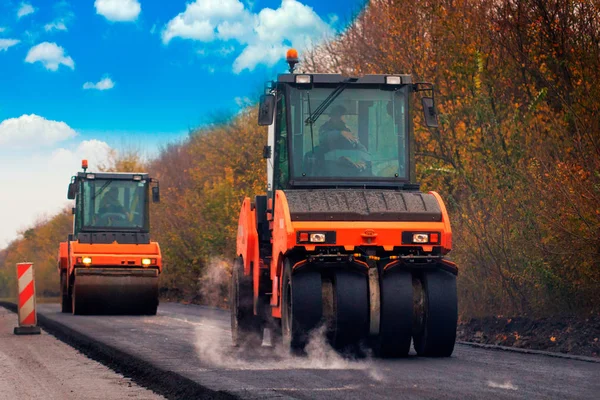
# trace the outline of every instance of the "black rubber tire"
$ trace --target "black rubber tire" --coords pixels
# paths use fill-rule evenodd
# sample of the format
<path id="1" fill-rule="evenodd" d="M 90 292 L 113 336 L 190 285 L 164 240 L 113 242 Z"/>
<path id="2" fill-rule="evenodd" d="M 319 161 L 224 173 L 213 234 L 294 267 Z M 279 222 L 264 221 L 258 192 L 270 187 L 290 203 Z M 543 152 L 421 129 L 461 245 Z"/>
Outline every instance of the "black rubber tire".
<path id="1" fill-rule="evenodd" d="M 374 352 L 376 356 L 384 358 L 390 358 L 405 357 L 409 354 L 412 335 L 413 313 L 413 297 L 412 274 L 408 271 L 397 268 L 384 272 L 380 279 L 381 306 L 380 317 L 380 332 L 373 347 Z"/>
<path id="2" fill-rule="evenodd" d="M 281 295 L 282 307 L 281 332 L 284 348 L 289 349 L 293 353 L 302 353 L 305 347 L 308 342 L 311 330 L 315 329 L 321 322 L 322 314 L 321 275 L 318 271 L 304 270 L 293 273 L 290 261 L 285 259 Z"/>
<path id="3" fill-rule="evenodd" d="M 151 305 L 147 306 L 144 310 L 141 315 L 150 316 L 154 316 L 157 314 L 158 302 L 157 300 L 157 302 Z"/>
<path id="4" fill-rule="evenodd" d="M 67 274 L 65 270 L 60 273 L 61 297 L 61 313 L 72 313 L 72 300 L 70 295 L 69 297 L 69 288 Z"/>
<path id="5" fill-rule="evenodd" d="M 72 314 L 75 315 L 85 315 L 89 313 L 89 312 L 84 305 L 82 301 L 78 301 L 77 290 L 77 281 L 75 280 L 73 284 L 73 286 L 71 296 L 71 301 L 72 307 L 71 305 Z"/>
<path id="6" fill-rule="evenodd" d="M 446 271 L 441 270 L 423 271 L 420 277 L 424 300 L 423 309 L 424 313 L 422 324 L 418 332 L 413 332 L 414 348 L 418 355 L 432 357 L 450 357 L 455 345 L 458 314 L 456 280 L 456 276 Z"/>
<path id="7" fill-rule="evenodd" d="M 251 348 L 261 347 L 262 341 L 262 325 L 259 317 L 254 315 L 252 276 L 244 276 L 244 265 L 240 256 L 234 260 L 232 271 L 232 279 L 230 289 L 230 302 L 231 324 L 232 342 L 235 347 L 239 346 Z"/>
<path id="8" fill-rule="evenodd" d="M 360 342 L 368 338 L 370 317 L 368 281 L 367 276 L 356 272 L 344 269 L 335 270 L 334 280 L 333 301 L 333 318 L 328 332 L 331 344 L 337 350 L 354 352 L 359 349 Z"/>

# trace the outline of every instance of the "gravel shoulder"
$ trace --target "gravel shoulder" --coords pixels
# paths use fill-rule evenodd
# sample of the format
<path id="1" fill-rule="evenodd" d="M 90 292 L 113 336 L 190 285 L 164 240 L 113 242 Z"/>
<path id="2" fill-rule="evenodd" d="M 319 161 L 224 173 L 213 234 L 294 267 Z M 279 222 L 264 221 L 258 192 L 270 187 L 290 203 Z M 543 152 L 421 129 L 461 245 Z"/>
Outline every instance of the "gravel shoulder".
<path id="1" fill-rule="evenodd" d="M 148 390 L 140 387 L 121 375 L 114 372 L 101 364 L 89 359 L 77 351 L 43 331 L 41 335 L 17 336 L 13 334 L 13 329 L 17 322 L 17 316 L 0 306 L 0 399 L 116 399 L 130 398 L 151 400 L 164 398 Z"/>

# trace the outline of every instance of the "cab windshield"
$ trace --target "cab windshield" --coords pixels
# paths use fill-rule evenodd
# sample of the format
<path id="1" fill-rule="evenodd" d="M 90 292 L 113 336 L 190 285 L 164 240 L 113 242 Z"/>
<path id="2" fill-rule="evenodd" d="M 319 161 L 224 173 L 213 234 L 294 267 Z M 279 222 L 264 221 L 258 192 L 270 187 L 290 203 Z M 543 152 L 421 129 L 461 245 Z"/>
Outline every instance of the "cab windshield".
<path id="1" fill-rule="evenodd" d="M 408 140 L 407 91 L 406 87 L 395 90 L 383 90 L 378 87 L 356 87 L 348 86 L 326 107 L 318 118 L 314 121 L 315 110 L 321 107 L 336 87 L 305 89 L 290 87 L 288 100 L 291 130 L 286 129 L 286 121 L 280 120 L 280 140 L 288 142 L 287 152 L 279 145 L 280 161 L 287 162 L 285 155 L 289 150 L 289 175 L 292 181 L 395 181 L 408 179 Z M 280 173 L 285 173 L 287 168 L 280 164 Z M 285 111 L 277 115 L 283 117 Z"/>
<path id="2" fill-rule="evenodd" d="M 80 213 L 81 227 L 84 230 L 124 230 L 147 231 L 148 227 L 147 217 L 148 211 L 147 195 L 148 189 L 148 184 L 146 180 L 135 181 L 96 179 L 82 181 L 82 191 L 77 200 L 77 209 Z"/>

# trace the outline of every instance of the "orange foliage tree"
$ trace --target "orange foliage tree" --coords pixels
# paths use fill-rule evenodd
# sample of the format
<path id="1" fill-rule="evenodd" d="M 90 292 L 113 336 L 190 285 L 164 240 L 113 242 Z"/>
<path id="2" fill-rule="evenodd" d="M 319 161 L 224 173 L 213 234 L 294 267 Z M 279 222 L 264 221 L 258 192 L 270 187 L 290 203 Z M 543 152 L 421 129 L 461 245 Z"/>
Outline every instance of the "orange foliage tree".
<path id="1" fill-rule="evenodd" d="M 431 80 L 436 86 L 441 128 L 433 130 L 424 129 L 416 112 L 417 171 L 424 188 L 440 191 L 449 203 L 455 236 L 454 258 L 462 265 L 459 290 L 463 313 L 472 314 L 580 312 L 598 310 L 600 275 L 600 92 L 597 84 L 600 71 L 600 7 L 597 2 L 568 0 L 512 0 L 501 2 L 474 0 L 372 0 L 361 15 L 339 38 L 316 47 L 306 58 L 306 70 L 352 74 L 373 73 L 411 73 L 416 80 Z"/>

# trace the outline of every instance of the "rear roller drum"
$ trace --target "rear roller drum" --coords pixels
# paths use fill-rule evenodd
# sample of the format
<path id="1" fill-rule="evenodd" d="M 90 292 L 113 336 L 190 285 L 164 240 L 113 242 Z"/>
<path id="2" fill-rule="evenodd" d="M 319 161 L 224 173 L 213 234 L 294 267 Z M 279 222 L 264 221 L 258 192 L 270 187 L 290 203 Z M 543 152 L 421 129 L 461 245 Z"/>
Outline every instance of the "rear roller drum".
<path id="1" fill-rule="evenodd" d="M 412 276 L 410 272 L 398 268 L 394 268 L 384 273 L 380 280 L 381 296 L 380 329 L 379 334 L 375 342 L 373 350 L 377 356 L 386 358 L 397 357 L 405 357 L 409 354 L 412 333 L 413 311 L 413 295 Z"/>
<path id="2" fill-rule="evenodd" d="M 235 259 L 232 271 L 232 278 L 230 298 L 231 324 L 232 341 L 234 346 L 242 346 L 250 348 L 260 347 L 262 343 L 262 325 L 259 318 L 254 315 L 253 306 L 253 289 L 251 276 L 244 276 L 244 267 L 242 259 L 239 257 Z"/>
<path id="3" fill-rule="evenodd" d="M 302 352 L 308 342 L 310 331 L 317 327 L 321 321 L 322 316 L 321 275 L 318 271 L 304 270 L 293 273 L 290 261 L 285 259 L 284 264 L 284 271 L 282 285 L 282 338 L 284 347 L 289 348 L 291 352 L 298 353 Z"/>
<path id="4" fill-rule="evenodd" d="M 413 327 L 413 333 L 414 347 L 418 355 L 434 357 L 450 357 L 455 345 L 457 322 L 457 299 L 456 276 L 448 272 L 440 270 L 433 270 L 424 272 L 413 280 L 414 288 L 414 297 L 415 315 Z"/>
<path id="5" fill-rule="evenodd" d="M 330 322 L 329 331 L 329 338 L 333 347 L 339 350 L 345 350 L 356 351 L 361 341 L 367 338 L 369 330 L 369 300 L 368 281 L 366 276 L 352 271 L 340 269 L 335 271 L 334 277 L 333 296 L 333 317 Z"/>

